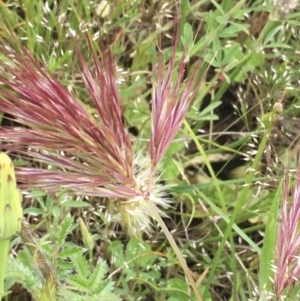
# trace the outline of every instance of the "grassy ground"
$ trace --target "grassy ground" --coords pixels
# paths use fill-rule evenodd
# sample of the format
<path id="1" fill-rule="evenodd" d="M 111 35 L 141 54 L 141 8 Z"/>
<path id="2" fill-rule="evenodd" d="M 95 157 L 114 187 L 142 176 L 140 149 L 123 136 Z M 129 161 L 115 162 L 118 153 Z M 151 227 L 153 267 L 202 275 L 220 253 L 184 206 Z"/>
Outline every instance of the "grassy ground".
<path id="1" fill-rule="evenodd" d="M 179 38 L 176 56 L 176 67 L 184 51 L 189 58 L 184 78 L 194 73 L 201 82 L 199 90 L 180 130 L 165 154 L 158 168 L 161 184 L 170 186 L 167 192 L 173 206 L 165 211 L 164 221 L 186 261 L 203 300 L 264 300 L 264 290 L 275 293 L 275 287 L 267 279 L 275 277 L 269 267 L 274 257 L 277 216 L 277 208 L 281 206 L 280 195 L 281 181 L 287 166 L 293 171 L 298 162 L 299 94 L 299 12 L 293 12 L 284 15 L 268 1 L 223 0 L 219 1 L 127 1 L 123 0 L 101 1 L 53 1 L 26 0 L 22 1 L 0 1 L 0 43 L 4 46 L 7 41 L 17 49 L 22 44 L 53 78 L 57 79 L 78 97 L 92 116 L 96 111 L 83 84 L 78 56 L 74 52 L 77 44 L 91 70 L 95 68 L 87 42 L 88 35 L 98 52 L 99 42 L 112 51 L 122 105 L 124 126 L 128 128 L 136 151 L 145 148 L 151 136 L 151 89 L 155 87 L 159 48 L 163 52 L 166 63 L 178 28 Z M 150 235 L 144 234 L 143 240 L 127 235 L 119 221 L 117 200 L 80 195 L 64 190 L 54 193 L 33 187 L 24 190 L 23 206 L 25 218 L 35 241 L 31 256 L 19 238 L 12 240 L 14 259 L 10 259 L 5 289 L 13 291 L 3 300 L 142 300 L 171 301 L 202 300 L 195 295 L 172 247 L 158 226 Z M 40 160 L 28 159 L 24 154 L 11 152 L 17 166 L 35 166 L 41 164 Z M 17 122 L 13 114 L 2 114 L 2 126 L 16 126 Z M 49 272 L 43 273 L 43 259 L 49 266 Z M 296 301 L 297 289 L 287 296 Z M 9 54 L 0 54 L 1 60 L 8 60 Z M 263 245 L 263 239 L 266 232 L 268 241 Z M 12 31 L 18 39 L 12 39 Z M 174 69 L 173 77 L 179 76 Z"/>

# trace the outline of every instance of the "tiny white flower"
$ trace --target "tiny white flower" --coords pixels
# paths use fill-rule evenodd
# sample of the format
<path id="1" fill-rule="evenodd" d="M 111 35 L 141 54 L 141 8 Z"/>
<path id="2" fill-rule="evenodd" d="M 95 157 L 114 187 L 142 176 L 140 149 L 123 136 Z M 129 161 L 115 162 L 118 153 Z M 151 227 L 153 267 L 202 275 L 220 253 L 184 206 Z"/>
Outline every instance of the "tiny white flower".
<path id="1" fill-rule="evenodd" d="M 287 15 L 295 9 L 297 8 L 298 4 L 298 0 L 273 0 L 273 4 L 276 8 L 279 14 L 285 16 Z"/>

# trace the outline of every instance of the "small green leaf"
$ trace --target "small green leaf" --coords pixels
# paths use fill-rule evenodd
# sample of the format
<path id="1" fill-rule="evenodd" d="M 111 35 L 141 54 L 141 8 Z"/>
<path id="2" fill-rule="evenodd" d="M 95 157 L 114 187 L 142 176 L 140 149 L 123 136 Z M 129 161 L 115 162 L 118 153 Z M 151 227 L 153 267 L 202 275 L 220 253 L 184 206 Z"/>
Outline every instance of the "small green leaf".
<path id="1" fill-rule="evenodd" d="M 82 207 L 88 207 L 92 206 L 87 202 L 83 201 L 67 201 L 60 204 L 65 207 L 71 207 L 75 208 Z"/>
<path id="2" fill-rule="evenodd" d="M 122 244 L 120 241 L 113 241 L 108 248 L 111 254 L 111 263 L 117 268 L 119 268 L 123 266 L 125 261 L 123 245 Z"/>
<path id="3" fill-rule="evenodd" d="M 171 278 L 173 279 L 169 279 L 167 283 L 168 293 L 169 296 L 174 298 L 178 298 L 178 300 L 185 300 L 189 297 L 188 294 L 188 286 L 186 282 L 178 278 Z"/>
<path id="4" fill-rule="evenodd" d="M 228 18 L 227 20 L 226 16 L 222 16 L 224 15 L 216 17 L 216 21 L 220 24 L 225 25 L 228 23 Z"/>
<path id="5" fill-rule="evenodd" d="M 45 211 L 39 208 L 30 207 L 25 209 L 24 210 L 24 214 L 40 215 L 42 215 L 44 212 Z"/>
<path id="6" fill-rule="evenodd" d="M 193 44 L 193 30 L 190 24 L 188 23 L 187 22 L 184 26 L 183 36 L 181 38 L 182 44 L 185 46 L 183 47 L 187 47 Z"/>
<path id="7" fill-rule="evenodd" d="M 282 30 L 282 26 L 284 25 L 280 25 L 276 27 L 272 30 L 271 30 L 264 40 L 263 44 L 265 45 L 265 46 L 269 44 L 269 42 L 273 41 L 274 37 L 278 32 Z"/>
<path id="8" fill-rule="evenodd" d="M 83 242 L 85 246 L 88 250 L 92 251 L 94 247 L 94 242 L 93 238 L 88 229 L 85 223 L 81 217 L 79 217 L 78 220 L 82 235 Z"/>
<path id="9" fill-rule="evenodd" d="M 59 206 L 55 205 L 52 209 L 52 213 L 53 217 L 57 219 L 59 216 L 61 211 Z"/>
<path id="10" fill-rule="evenodd" d="M 63 259 L 70 257 L 73 257 L 80 256 L 83 252 L 86 249 L 82 249 L 84 248 L 78 246 L 74 246 L 72 247 L 68 246 L 68 247 L 61 251 L 60 250 L 59 257 Z"/>
<path id="11" fill-rule="evenodd" d="M 73 224 L 73 220 L 71 215 L 69 214 L 68 213 L 60 225 L 59 228 L 57 236 L 57 242 L 58 246 L 62 245 L 66 238 L 69 233 L 71 232 Z"/>
<path id="12" fill-rule="evenodd" d="M 203 117 L 207 115 L 210 115 L 214 110 L 215 109 L 221 105 L 223 103 L 220 101 L 216 101 L 209 104 L 209 105 L 199 112 L 199 113 L 197 117 L 198 120 L 202 120 Z"/>
<path id="13" fill-rule="evenodd" d="M 264 243 L 262 248 L 262 252 L 260 258 L 260 262 L 259 285 L 261 293 L 264 290 L 269 291 L 272 287 L 273 284 L 272 279 L 274 279 L 274 267 L 273 269 L 276 244 L 277 230 L 277 224 L 278 212 L 279 200 L 281 195 L 281 191 L 282 183 L 277 187 L 279 187 L 276 192 L 269 215 L 264 237 Z"/>
<path id="14" fill-rule="evenodd" d="M 141 268 L 147 268 L 156 260 L 156 256 L 151 253 L 152 251 L 150 245 L 144 242 L 142 242 L 138 239 L 134 237 L 132 237 L 129 241 L 126 247 L 126 260 L 127 262 L 131 261 L 128 266 L 135 266 Z M 134 261 L 130 260 L 134 259 Z"/>

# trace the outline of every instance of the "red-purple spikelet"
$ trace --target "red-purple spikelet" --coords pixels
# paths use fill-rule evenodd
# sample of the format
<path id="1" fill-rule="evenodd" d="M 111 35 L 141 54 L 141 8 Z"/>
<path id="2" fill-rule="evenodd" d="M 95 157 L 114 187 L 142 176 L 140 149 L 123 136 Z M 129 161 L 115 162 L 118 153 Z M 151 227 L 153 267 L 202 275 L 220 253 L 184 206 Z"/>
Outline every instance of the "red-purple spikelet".
<path id="1" fill-rule="evenodd" d="M 77 46 L 76 54 L 80 62 L 84 84 L 89 96 L 89 100 L 94 106 L 96 114 L 92 115 L 84 104 L 79 100 L 78 96 L 71 92 L 41 66 L 24 47 L 17 51 L 4 43 L 0 43 L 5 59 L 0 61 L 0 84 L 4 86 L 0 90 L 0 106 L 2 111 L 13 116 L 23 127 L 1 127 L 0 137 L 3 142 L 3 148 L 47 165 L 48 169 L 42 168 L 22 167 L 17 170 L 18 178 L 24 188 L 46 189 L 54 191 L 64 188 L 81 195 L 107 197 L 120 199 L 116 203 L 121 213 L 123 222 L 131 233 L 136 234 L 141 230 L 150 231 L 152 214 L 148 202 L 166 208 L 169 203 L 164 198 L 164 187 L 159 185 L 155 169 L 180 127 L 187 111 L 200 84 L 196 82 L 196 72 L 191 76 L 182 89 L 181 85 L 185 70 L 185 55 L 180 61 L 177 81 L 173 84 L 171 79 L 175 66 L 176 49 L 178 40 L 177 35 L 165 77 L 164 76 L 164 64 L 161 53 L 157 67 L 158 77 L 153 89 L 152 112 L 152 132 L 149 153 L 141 154 L 134 154 L 129 135 L 123 124 L 121 102 L 116 83 L 115 68 L 111 54 L 108 49 L 101 48 L 102 53 L 100 61 L 94 49 L 92 42 L 88 40 L 94 68 L 93 74 Z"/>
<path id="2" fill-rule="evenodd" d="M 114 68 L 109 52 L 103 58 L 102 63 L 93 55 L 96 72 L 92 75 L 86 65 L 79 51 L 77 53 L 82 64 L 83 75 L 86 87 L 100 117 L 96 118 L 90 114 L 86 107 L 82 102 L 57 80 L 51 77 L 23 47 L 19 52 L 7 48 L 9 61 L 1 62 L 1 67 L 5 70 L 0 76 L 0 83 L 5 85 L 0 92 L 1 97 L 0 102 L 2 111 L 11 115 L 20 123 L 28 127 L 2 128 L 0 135 L 6 149 L 33 157 L 35 161 L 40 161 L 49 165 L 63 167 L 65 171 L 39 169 L 33 168 L 22 168 L 18 170 L 18 179 L 28 187 L 51 188 L 56 189 L 65 187 L 86 195 L 97 195 L 121 197 L 135 194 L 125 189 L 120 189 L 119 182 L 131 184 L 132 177 L 133 155 L 129 136 L 122 124 L 122 117 L 119 97 L 115 82 Z M 110 185 L 109 190 L 100 186 Z M 58 154 L 63 151 L 65 155 Z"/>
<path id="3" fill-rule="evenodd" d="M 170 58 L 166 75 L 164 75 L 164 70 L 163 53 L 159 51 L 159 59 L 157 67 L 157 83 L 153 86 L 152 101 L 152 134 L 150 142 L 150 152 L 153 165 L 156 166 L 168 148 L 173 139 L 178 132 L 181 126 L 187 112 L 197 92 L 198 92 L 201 81 L 196 80 L 197 72 L 192 73 L 181 91 L 180 90 L 184 78 L 186 63 L 186 56 L 182 55 L 179 65 L 178 76 L 175 83 L 172 83 L 172 77 L 175 67 L 176 52 L 178 41 L 178 36 L 176 35 L 174 39 L 173 51 Z"/>
<path id="4" fill-rule="evenodd" d="M 275 266 L 276 270 L 275 277 L 275 291 L 277 299 L 281 300 L 286 289 L 293 289 L 294 284 L 299 281 L 300 273 L 300 259 L 299 255 L 300 247 L 300 193 L 300 165 L 299 163 L 297 170 L 295 182 L 295 186 L 291 192 L 288 176 L 286 176 L 284 186 L 283 201 L 281 217 L 281 223 L 278 231 L 275 255 Z"/>

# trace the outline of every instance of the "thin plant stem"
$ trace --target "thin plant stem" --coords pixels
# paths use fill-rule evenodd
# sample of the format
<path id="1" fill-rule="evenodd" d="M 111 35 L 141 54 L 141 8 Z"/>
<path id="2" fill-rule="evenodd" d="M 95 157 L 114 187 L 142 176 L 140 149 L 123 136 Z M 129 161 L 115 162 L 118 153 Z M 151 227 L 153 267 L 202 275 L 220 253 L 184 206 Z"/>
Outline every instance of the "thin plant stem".
<path id="1" fill-rule="evenodd" d="M 22 229 L 20 233 L 20 235 L 23 241 L 26 245 L 29 251 L 32 256 L 36 256 L 38 258 L 37 263 L 40 270 L 44 278 L 47 279 L 51 274 L 51 270 L 42 253 L 39 251 L 34 238 L 33 237 L 30 230 L 28 228 L 24 222 L 22 222 Z"/>
<path id="2" fill-rule="evenodd" d="M 149 207 L 151 210 L 156 220 L 162 229 L 170 244 L 178 259 L 180 264 L 186 275 L 198 300 L 199 301 L 203 301 L 203 299 L 196 284 L 195 280 L 194 280 L 190 270 L 187 265 L 185 260 L 182 255 L 173 237 L 162 219 L 155 206 L 152 202 L 148 200 L 147 202 Z"/>
<path id="3" fill-rule="evenodd" d="M 9 255 L 9 248 L 10 240 L 8 239 L 1 239 L 0 242 L 0 257 L 1 261 L 0 270 L 0 299 L 1 301 L 3 296 L 4 298 L 4 281 L 6 272 L 8 253 Z"/>

